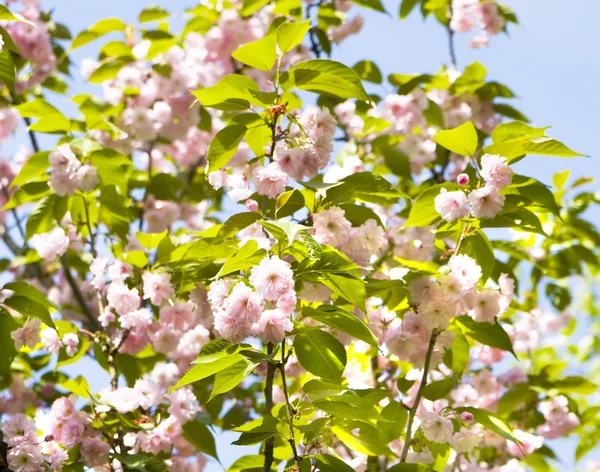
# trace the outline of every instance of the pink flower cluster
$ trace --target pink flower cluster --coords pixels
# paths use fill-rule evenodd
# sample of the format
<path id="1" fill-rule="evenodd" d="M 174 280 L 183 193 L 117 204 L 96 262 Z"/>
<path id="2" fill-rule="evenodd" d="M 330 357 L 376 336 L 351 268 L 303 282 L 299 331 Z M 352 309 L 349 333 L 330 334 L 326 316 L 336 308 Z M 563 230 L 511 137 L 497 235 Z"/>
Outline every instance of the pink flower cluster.
<path id="1" fill-rule="evenodd" d="M 56 150 L 51 152 L 49 156 L 49 162 L 53 171 L 50 176 L 50 186 L 58 196 L 72 195 L 78 189 L 85 192 L 93 190 L 100 182 L 96 168 L 86 164 L 82 165 L 73 152 L 68 144 L 59 145 Z"/>
<path id="2" fill-rule="evenodd" d="M 346 219 L 344 210 L 334 206 L 313 215 L 314 231 L 315 239 L 320 243 L 330 245 L 342 251 L 359 264 L 365 266 L 369 264 L 373 255 L 378 255 L 386 243 L 384 229 L 373 219 L 369 219 L 359 227 L 355 227 Z"/>
<path id="3" fill-rule="evenodd" d="M 249 281 L 253 286 L 254 290 L 243 282 L 239 282 L 232 287 L 232 281 L 224 279 L 216 281 L 211 284 L 208 296 L 214 315 L 214 327 L 223 339 L 232 342 L 240 342 L 249 336 L 256 336 L 265 342 L 278 343 L 284 339 L 286 333 L 294 328 L 290 317 L 294 311 L 297 303 L 292 270 L 290 264 L 276 256 L 265 257 L 257 266 L 251 269 Z"/>
<path id="4" fill-rule="evenodd" d="M 513 171 L 506 163 L 506 158 L 498 155 L 484 154 L 481 159 L 481 169 L 480 173 L 485 182 L 484 186 L 470 191 L 468 197 L 463 190 L 449 191 L 443 188 L 434 201 L 435 209 L 445 221 L 451 222 L 459 218 L 463 218 L 471 215 L 477 218 L 494 218 L 504 207 L 505 196 L 499 192 L 512 182 Z"/>
<path id="5" fill-rule="evenodd" d="M 478 26 L 482 31 L 474 38 L 469 43 L 471 47 L 477 48 L 489 45 L 490 37 L 499 33 L 504 29 L 505 21 L 499 10 L 495 0 L 453 0 L 452 5 L 452 16 L 450 24 L 450 28 L 455 32 L 464 33 L 470 32 Z"/>
<path id="6" fill-rule="evenodd" d="M 23 57 L 31 62 L 31 71 L 27 77 L 17 82 L 16 89 L 18 93 L 23 93 L 42 83 L 55 72 L 57 65 L 57 59 L 54 53 L 48 26 L 42 19 L 39 2 L 27 0 L 22 0 L 24 9 L 20 14 L 31 23 L 11 21 L 2 22 Z"/>
<path id="7" fill-rule="evenodd" d="M 55 437 L 47 435 L 45 439 L 38 437 L 38 428 L 24 415 L 19 413 L 6 420 L 1 427 L 3 435 L 3 440 L 9 447 L 7 456 L 9 469 L 18 472 L 37 472 L 41 470 L 53 470 L 60 471 L 64 462 L 68 459 L 67 453 L 59 447 Z"/>

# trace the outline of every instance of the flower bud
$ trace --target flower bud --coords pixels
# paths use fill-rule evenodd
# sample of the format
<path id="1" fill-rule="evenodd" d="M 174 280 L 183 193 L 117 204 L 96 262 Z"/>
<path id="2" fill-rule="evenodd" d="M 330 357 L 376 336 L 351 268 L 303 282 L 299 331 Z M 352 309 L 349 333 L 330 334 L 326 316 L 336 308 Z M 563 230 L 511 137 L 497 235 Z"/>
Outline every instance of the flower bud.
<path id="1" fill-rule="evenodd" d="M 462 186 L 467 185 L 469 182 L 469 177 L 466 173 L 462 173 L 457 176 L 457 183 Z"/>

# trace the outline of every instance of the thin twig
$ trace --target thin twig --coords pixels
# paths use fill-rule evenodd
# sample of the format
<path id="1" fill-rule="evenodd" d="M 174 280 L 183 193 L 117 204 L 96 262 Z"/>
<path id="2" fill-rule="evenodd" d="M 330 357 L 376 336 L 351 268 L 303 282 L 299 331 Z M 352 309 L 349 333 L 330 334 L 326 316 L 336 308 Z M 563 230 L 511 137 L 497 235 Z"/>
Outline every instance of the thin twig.
<path id="1" fill-rule="evenodd" d="M 95 328 L 99 330 L 101 326 L 97 318 L 92 313 L 89 308 L 89 307 L 70 270 L 70 266 L 66 257 L 62 256 L 60 260 L 65 276 L 74 296 L 81 308 L 85 316 L 92 325 Z"/>
<path id="2" fill-rule="evenodd" d="M 281 377 L 283 391 L 286 403 L 286 407 L 288 419 L 290 426 L 290 437 L 288 440 L 292 449 L 294 458 L 298 471 L 300 471 L 302 459 L 298 454 L 295 440 L 294 427 L 294 418 L 295 412 L 291 405 L 287 388 L 285 369 L 286 357 L 285 352 L 286 342 L 284 338 L 282 344 L 281 361 L 278 366 Z"/>
<path id="3" fill-rule="evenodd" d="M 409 413 L 406 436 L 400 459 L 401 463 L 406 462 L 407 455 L 412 442 L 412 425 L 418 409 L 422 395 L 422 392 L 427 383 L 427 379 L 428 375 L 432 356 L 438 334 L 439 334 L 436 328 L 432 332 L 427 353 L 426 355 L 423 373 L 421 383 L 418 390 L 412 407 Z"/>
<path id="4" fill-rule="evenodd" d="M 448 5 L 447 18 L 448 16 L 448 27 L 447 25 L 448 35 L 449 51 L 450 55 L 451 65 L 455 68 L 457 67 L 457 63 L 455 51 L 454 36 L 454 32 L 451 27 L 451 23 L 453 15 L 452 2 L 449 2 Z"/>

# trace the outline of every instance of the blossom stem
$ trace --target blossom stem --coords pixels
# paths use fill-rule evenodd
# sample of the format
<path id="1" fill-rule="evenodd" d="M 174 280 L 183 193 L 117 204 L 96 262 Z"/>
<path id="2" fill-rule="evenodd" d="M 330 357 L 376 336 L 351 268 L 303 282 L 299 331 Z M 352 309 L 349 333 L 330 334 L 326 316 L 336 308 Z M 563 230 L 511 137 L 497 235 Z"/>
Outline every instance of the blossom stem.
<path id="1" fill-rule="evenodd" d="M 422 396 L 422 392 L 427 383 L 427 377 L 428 377 L 431 360 L 437 337 L 439 333 L 437 329 L 433 329 L 430 339 L 428 350 L 426 354 L 425 362 L 421 382 L 412 407 L 409 413 L 408 420 L 406 438 L 403 447 L 400 459 L 401 463 L 406 462 L 407 455 L 412 442 L 412 427 Z"/>
<path id="2" fill-rule="evenodd" d="M 267 371 L 264 391 L 266 407 L 266 416 L 271 416 L 273 405 L 273 382 L 276 366 L 269 360 L 267 364 Z M 265 440 L 264 454 L 264 458 L 263 472 L 270 472 L 274 459 L 274 437 L 271 437 Z M 273 352 L 274 348 L 272 343 L 267 343 L 267 354 L 270 356 Z"/>
<path id="3" fill-rule="evenodd" d="M 285 353 L 286 342 L 284 338 L 281 345 L 282 349 L 281 357 L 281 361 L 278 366 L 281 377 L 283 391 L 286 403 L 286 408 L 290 429 L 290 436 L 288 440 L 292 449 L 295 463 L 298 470 L 300 472 L 302 459 L 298 454 L 295 440 L 294 427 L 294 415 L 295 413 L 290 402 L 287 386 L 285 372 L 285 366 L 287 359 Z"/>

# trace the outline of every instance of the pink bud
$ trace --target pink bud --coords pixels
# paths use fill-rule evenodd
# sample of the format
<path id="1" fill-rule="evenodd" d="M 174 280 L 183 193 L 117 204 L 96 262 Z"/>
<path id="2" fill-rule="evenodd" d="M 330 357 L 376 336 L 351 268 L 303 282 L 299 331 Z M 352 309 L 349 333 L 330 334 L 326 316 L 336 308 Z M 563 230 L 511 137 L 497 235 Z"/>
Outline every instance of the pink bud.
<path id="1" fill-rule="evenodd" d="M 416 238 L 413 242 L 414 247 L 417 249 L 422 249 L 423 247 L 423 242 L 421 240 L 417 239 Z"/>
<path id="2" fill-rule="evenodd" d="M 457 176 L 457 183 L 462 186 L 467 185 L 469 182 L 469 177 L 466 173 L 462 173 Z"/>
<path id="3" fill-rule="evenodd" d="M 472 421 L 473 419 L 473 414 L 469 412 L 466 411 L 461 413 L 460 418 L 464 421 Z"/>
<path id="4" fill-rule="evenodd" d="M 46 442 L 50 442 L 55 440 L 54 435 L 50 434 L 46 436 L 44 437 L 46 438 L 44 438 Z"/>
<path id="5" fill-rule="evenodd" d="M 248 210 L 252 212 L 257 212 L 259 208 L 259 207 L 258 203 L 254 200 L 252 199 L 248 199 L 247 201 L 246 199 L 245 205 Z"/>

